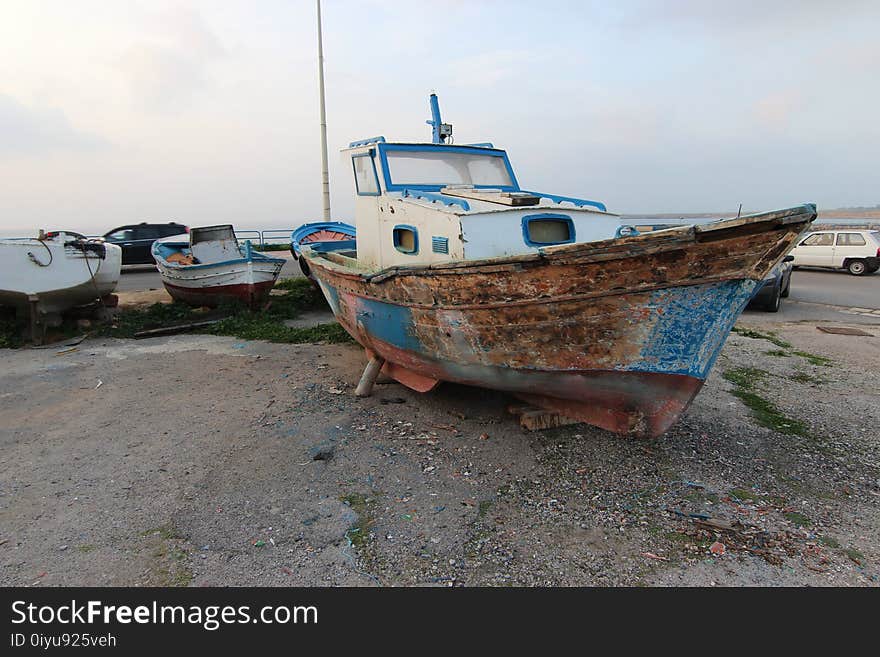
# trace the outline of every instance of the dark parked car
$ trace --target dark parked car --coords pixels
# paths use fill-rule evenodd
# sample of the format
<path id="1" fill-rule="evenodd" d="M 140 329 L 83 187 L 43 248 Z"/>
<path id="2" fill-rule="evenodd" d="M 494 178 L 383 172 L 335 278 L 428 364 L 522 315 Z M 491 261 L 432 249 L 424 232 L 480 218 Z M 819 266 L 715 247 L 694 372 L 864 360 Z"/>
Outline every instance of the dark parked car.
<path id="1" fill-rule="evenodd" d="M 757 306 L 768 312 L 778 312 L 781 302 L 781 298 L 789 297 L 792 271 L 792 263 L 794 256 L 788 255 L 775 267 L 771 271 L 763 281 L 761 286 L 750 302 L 749 306 Z"/>
<path id="2" fill-rule="evenodd" d="M 143 223 L 118 227 L 103 235 L 104 241 L 119 245 L 122 249 L 122 265 L 139 264 L 151 264 L 155 262 L 151 253 L 152 244 L 158 239 L 188 232 L 189 227 L 172 222 L 161 224 L 153 224 Z"/>

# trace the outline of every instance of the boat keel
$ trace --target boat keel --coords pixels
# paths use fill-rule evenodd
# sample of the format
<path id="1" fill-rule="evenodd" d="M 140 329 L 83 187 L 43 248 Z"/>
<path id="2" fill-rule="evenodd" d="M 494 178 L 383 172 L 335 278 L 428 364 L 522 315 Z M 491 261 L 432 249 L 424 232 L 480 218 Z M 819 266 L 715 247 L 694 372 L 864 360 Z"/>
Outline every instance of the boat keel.
<path id="1" fill-rule="evenodd" d="M 417 392 L 425 393 L 431 391 L 440 383 L 439 379 L 424 375 L 402 366 L 388 361 L 386 361 L 382 369 L 383 373 L 396 380 L 403 385 Z"/>
<path id="2" fill-rule="evenodd" d="M 533 405 L 626 436 L 652 438 L 663 434 L 689 405 L 704 383 L 703 379 L 687 375 L 637 371 L 591 370 L 552 371 L 528 369 L 516 369 L 435 361 L 418 354 L 402 351 L 388 344 L 374 339 L 367 353 L 370 358 L 377 356 L 387 359 L 381 371 L 417 392 L 427 392 L 434 389 L 441 380 L 508 392 Z"/>
<path id="3" fill-rule="evenodd" d="M 575 400 L 556 398 L 538 394 L 516 393 L 517 397 L 525 401 L 563 416 L 574 419 L 626 436 L 638 438 L 655 438 L 665 433 L 686 409 L 702 385 L 702 381 L 682 376 L 688 380 L 688 384 L 673 390 L 667 388 L 660 397 L 647 404 L 641 404 L 625 397 L 615 397 L 609 400 L 606 395 L 598 394 L 596 400 Z"/>

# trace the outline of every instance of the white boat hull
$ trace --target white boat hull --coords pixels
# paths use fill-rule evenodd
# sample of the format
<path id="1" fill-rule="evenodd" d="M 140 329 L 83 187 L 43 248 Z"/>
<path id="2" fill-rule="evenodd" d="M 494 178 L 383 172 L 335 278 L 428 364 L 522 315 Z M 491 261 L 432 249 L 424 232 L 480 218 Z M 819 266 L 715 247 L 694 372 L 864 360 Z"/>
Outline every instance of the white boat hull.
<path id="1" fill-rule="evenodd" d="M 214 264 L 178 266 L 157 259 L 157 265 L 164 285 L 171 296 L 176 299 L 192 305 L 217 306 L 225 300 L 237 299 L 252 307 L 256 307 L 267 298 L 284 264 L 284 260 L 274 259 L 261 260 L 240 260 Z"/>
<path id="2" fill-rule="evenodd" d="M 72 307 L 89 303 L 110 294 L 118 284 L 121 268 L 121 248 L 112 244 L 102 244 L 103 255 L 71 245 L 74 241 L 61 238 L 49 240 L 29 239 L 0 239 L 0 305 L 35 308 L 40 315 L 56 315 Z"/>

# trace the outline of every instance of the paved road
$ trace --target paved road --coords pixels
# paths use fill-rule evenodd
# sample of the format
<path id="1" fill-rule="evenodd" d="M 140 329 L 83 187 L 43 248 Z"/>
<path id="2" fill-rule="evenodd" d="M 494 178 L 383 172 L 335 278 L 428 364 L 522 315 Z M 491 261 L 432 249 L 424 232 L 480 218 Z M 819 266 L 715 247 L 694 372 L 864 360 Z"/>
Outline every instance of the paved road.
<path id="1" fill-rule="evenodd" d="M 866 275 L 858 277 L 841 271 L 799 269 L 793 272 L 790 300 L 873 309 L 880 309 L 880 274 Z"/>
<path id="2" fill-rule="evenodd" d="M 124 268 L 116 291 L 121 292 L 140 291 L 154 289 L 158 289 L 162 287 L 161 279 L 154 265 L 136 266 L 132 265 Z M 299 265 L 291 258 L 283 252 L 271 252 L 274 257 L 287 257 L 288 261 L 284 266 L 281 273 L 282 279 L 301 275 Z"/>
<path id="3" fill-rule="evenodd" d="M 752 321 L 763 322 L 833 321 L 854 324 L 880 324 L 880 310 L 874 313 L 850 310 L 854 308 L 863 309 L 880 309 L 880 275 L 851 276 L 847 273 L 828 270 L 800 270 L 793 272 L 790 297 L 784 300 L 778 313 L 770 313 L 756 309 L 747 309 L 743 316 Z"/>

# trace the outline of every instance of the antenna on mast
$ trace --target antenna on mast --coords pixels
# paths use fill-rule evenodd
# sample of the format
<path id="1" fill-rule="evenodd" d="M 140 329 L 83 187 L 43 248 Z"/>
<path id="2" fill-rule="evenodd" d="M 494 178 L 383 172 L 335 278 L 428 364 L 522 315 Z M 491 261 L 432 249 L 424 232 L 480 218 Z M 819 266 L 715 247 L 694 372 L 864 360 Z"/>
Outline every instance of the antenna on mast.
<path id="1" fill-rule="evenodd" d="M 320 118 L 322 157 L 322 182 L 323 204 L 323 217 L 325 221 L 329 221 L 331 217 L 330 206 L 328 159 L 327 134 L 327 128 L 325 107 L 324 66 L 322 35 L 321 5 L 320 0 L 316 0 L 317 5 L 318 63 Z"/>
<path id="2" fill-rule="evenodd" d="M 438 98 L 436 94 L 432 92 L 429 99 L 432 119 L 425 122 L 432 127 L 432 143 L 445 143 L 446 139 L 452 137 L 452 125 L 442 123 Z"/>

